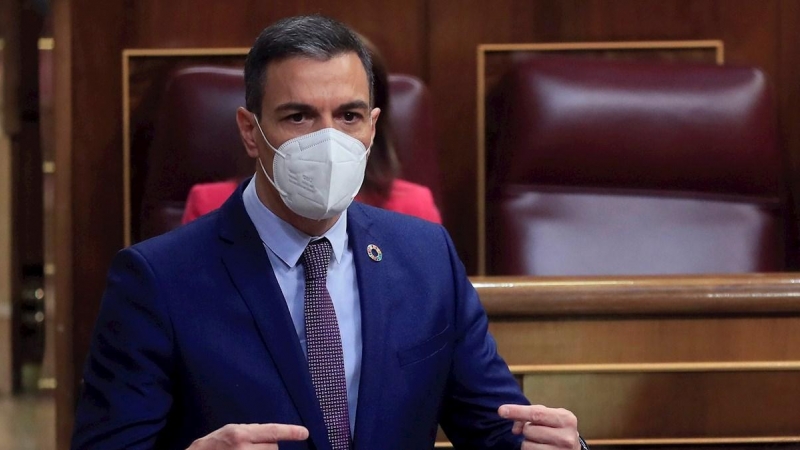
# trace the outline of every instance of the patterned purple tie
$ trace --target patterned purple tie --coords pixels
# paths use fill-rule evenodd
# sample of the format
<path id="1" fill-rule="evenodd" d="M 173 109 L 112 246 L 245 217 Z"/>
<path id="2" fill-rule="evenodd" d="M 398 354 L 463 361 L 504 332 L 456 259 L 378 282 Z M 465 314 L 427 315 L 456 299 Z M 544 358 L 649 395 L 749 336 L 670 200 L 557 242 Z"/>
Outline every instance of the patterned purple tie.
<path id="1" fill-rule="evenodd" d="M 327 271 L 332 254 L 332 248 L 329 241 L 324 238 L 309 244 L 302 256 L 305 273 L 305 285 L 304 312 L 307 346 L 307 358 L 313 386 L 320 404 L 330 443 L 334 450 L 349 450 L 351 443 L 346 384 L 341 336 L 333 304 L 326 286 Z"/>

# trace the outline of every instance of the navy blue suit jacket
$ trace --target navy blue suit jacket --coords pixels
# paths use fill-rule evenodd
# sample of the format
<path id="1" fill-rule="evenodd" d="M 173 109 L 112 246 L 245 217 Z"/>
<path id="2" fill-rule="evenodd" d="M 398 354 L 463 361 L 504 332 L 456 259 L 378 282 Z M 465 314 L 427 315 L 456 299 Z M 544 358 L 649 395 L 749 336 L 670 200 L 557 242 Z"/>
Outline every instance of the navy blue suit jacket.
<path id="1" fill-rule="evenodd" d="M 284 299 L 259 236 L 244 207 L 241 187 L 219 210 L 174 231 L 123 250 L 114 258 L 93 338 L 76 415 L 73 449 L 185 449 L 195 440 L 229 423 L 283 423 L 304 425 L 311 432 L 308 441 L 281 443 L 281 449 L 329 449 L 321 411 L 313 390 L 307 365 Z M 528 404 L 487 331 L 487 317 L 444 228 L 415 218 L 355 203 L 348 209 L 348 237 L 354 253 L 362 314 L 363 355 L 354 442 L 355 450 L 415 450 L 432 448 L 439 422 L 457 449 L 519 449 L 520 438 L 511 434 L 511 422 L 498 417 L 496 410 L 503 403 Z M 384 255 L 379 263 L 368 258 L 367 245 L 376 244 Z"/>

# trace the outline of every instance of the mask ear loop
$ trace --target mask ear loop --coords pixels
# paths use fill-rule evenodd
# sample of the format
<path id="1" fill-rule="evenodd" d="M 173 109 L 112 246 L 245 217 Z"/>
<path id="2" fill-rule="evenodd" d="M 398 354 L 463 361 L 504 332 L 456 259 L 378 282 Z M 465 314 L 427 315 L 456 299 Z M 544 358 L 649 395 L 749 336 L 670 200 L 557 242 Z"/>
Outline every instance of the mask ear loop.
<path id="1" fill-rule="evenodd" d="M 284 156 L 278 149 L 271 145 L 271 144 L 266 137 L 260 125 L 259 121 L 257 117 L 254 113 L 251 113 L 255 121 L 256 125 L 259 130 L 261 135 L 268 147 L 276 153 L 281 154 L 279 155 Z"/>
<path id="2" fill-rule="evenodd" d="M 268 174 L 259 155 L 257 158 L 262 171 L 265 176 L 270 183 L 282 197 L 287 197 L 288 195 L 285 191 L 278 187 L 276 183 Z M 276 155 L 283 157 L 283 154 L 276 149 L 270 144 L 265 135 L 261 127 L 257 117 L 254 113 L 251 113 L 259 130 L 261 135 L 268 147 L 274 151 Z"/>
<path id="3" fill-rule="evenodd" d="M 367 147 L 362 159 L 368 159 L 371 149 L 374 144 L 374 134 L 370 142 L 370 145 Z M 362 182 L 351 196 L 353 199 L 357 196 L 360 191 L 362 186 L 363 186 L 363 179 Z M 371 115 L 370 117 L 370 128 L 371 128 L 373 124 L 373 120 Z"/>

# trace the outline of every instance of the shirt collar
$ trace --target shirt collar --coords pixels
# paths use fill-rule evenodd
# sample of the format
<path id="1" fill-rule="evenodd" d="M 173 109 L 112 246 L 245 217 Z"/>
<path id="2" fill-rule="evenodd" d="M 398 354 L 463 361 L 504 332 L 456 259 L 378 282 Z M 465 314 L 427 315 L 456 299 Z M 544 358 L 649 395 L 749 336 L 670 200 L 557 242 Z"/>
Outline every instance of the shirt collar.
<path id="1" fill-rule="evenodd" d="M 326 237 L 331 243 L 334 257 L 338 264 L 343 254 L 347 241 L 347 211 L 343 212 L 334 225 L 322 236 L 310 236 L 298 230 L 277 216 L 262 203 L 258 197 L 254 176 L 249 182 L 243 193 L 244 206 L 262 241 L 281 261 L 289 267 L 295 267 L 299 261 L 302 254 L 309 243 L 322 237 Z"/>

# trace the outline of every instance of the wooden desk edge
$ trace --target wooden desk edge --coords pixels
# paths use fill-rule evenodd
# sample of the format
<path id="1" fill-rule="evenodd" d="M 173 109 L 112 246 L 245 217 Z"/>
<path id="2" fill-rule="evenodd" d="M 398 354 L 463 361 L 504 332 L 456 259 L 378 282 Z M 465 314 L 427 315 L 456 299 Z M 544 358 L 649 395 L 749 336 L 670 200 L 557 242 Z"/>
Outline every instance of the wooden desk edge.
<path id="1" fill-rule="evenodd" d="M 800 274 L 788 273 L 771 274 L 687 275 L 608 277 L 475 277 L 471 279 L 489 316 L 493 318 L 580 315 L 598 316 L 621 315 L 736 315 L 746 314 L 789 315 L 800 314 Z"/>

